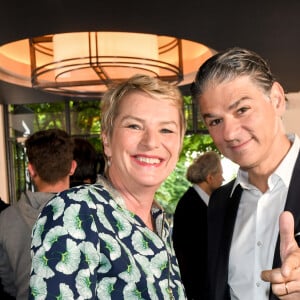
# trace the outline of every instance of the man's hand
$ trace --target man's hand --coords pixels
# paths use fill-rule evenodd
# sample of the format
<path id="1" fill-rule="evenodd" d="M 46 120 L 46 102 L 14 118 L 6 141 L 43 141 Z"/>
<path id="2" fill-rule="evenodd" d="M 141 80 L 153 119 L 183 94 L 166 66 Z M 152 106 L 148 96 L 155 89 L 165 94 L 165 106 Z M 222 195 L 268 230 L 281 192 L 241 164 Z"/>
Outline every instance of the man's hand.
<path id="1" fill-rule="evenodd" d="M 279 223 L 280 231 L 280 251 L 282 264 L 281 268 L 270 270 L 266 270 L 262 272 L 261 277 L 263 280 L 271 283 L 273 293 L 280 299 L 289 300 L 300 300 L 300 249 L 295 239 L 294 232 L 294 220 L 293 216 L 290 212 L 286 211 L 280 215 Z"/>

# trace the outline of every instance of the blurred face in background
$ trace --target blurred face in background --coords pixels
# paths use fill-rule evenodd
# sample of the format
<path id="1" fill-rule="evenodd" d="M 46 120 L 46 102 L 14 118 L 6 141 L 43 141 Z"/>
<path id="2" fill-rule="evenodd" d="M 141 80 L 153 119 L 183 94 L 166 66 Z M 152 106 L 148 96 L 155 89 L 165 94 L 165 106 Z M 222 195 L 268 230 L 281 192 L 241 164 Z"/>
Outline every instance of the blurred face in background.
<path id="1" fill-rule="evenodd" d="M 219 171 L 213 174 L 211 174 L 211 184 L 212 190 L 214 190 L 221 186 L 224 180 L 223 175 L 223 169 L 221 163 L 219 165 Z"/>

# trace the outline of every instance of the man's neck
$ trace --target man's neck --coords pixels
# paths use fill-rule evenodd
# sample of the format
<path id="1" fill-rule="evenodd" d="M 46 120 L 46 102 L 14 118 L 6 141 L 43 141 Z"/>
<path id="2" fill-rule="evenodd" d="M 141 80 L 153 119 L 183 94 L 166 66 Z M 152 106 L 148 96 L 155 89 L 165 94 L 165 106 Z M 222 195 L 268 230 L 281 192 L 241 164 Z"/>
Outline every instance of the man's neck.
<path id="1" fill-rule="evenodd" d="M 41 181 L 38 183 L 36 183 L 36 187 L 38 192 L 53 193 L 57 193 L 65 190 L 69 188 L 69 178 L 62 180 L 52 184 L 46 183 L 48 182 Z"/>

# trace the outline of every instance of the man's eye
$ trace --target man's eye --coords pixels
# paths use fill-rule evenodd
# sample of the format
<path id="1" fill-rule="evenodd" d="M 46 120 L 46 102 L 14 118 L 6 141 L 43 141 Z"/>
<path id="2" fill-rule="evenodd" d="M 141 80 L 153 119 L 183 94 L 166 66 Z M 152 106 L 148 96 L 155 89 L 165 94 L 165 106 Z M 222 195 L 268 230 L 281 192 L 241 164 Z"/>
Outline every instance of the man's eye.
<path id="1" fill-rule="evenodd" d="M 212 120 L 208 122 L 208 126 L 216 126 L 221 123 L 221 119 L 214 119 L 216 120 Z"/>
<path id="2" fill-rule="evenodd" d="M 238 109 L 237 112 L 238 114 L 242 114 L 249 110 L 249 108 L 247 107 L 242 107 Z"/>

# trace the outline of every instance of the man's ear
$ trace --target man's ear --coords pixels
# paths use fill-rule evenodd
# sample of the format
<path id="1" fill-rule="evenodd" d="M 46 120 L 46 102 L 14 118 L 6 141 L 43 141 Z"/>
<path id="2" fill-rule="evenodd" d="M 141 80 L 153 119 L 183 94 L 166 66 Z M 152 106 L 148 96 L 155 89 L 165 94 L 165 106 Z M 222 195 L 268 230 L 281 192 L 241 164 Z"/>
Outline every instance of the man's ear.
<path id="1" fill-rule="evenodd" d="M 278 116 L 279 114 L 281 116 L 285 111 L 286 103 L 286 99 L 284 91 L 282 87 L 278 82 L 274 82 L 272 87 L 271 89 L 271 93 L 270 95 L 272 103 L 274 107 L 278 112 Z"/>
<path id="2" fill-rule="evenodd" d="M 32 179 L 33 178 L 36 176 L 36 172 L 34 166 L 30 163 L 29 162 L 27 168 Z"/>
<path id="3" fill-rule="evenodd" d="M 210 185 L 213 179 L 213 175 L 210 173 L 209 173 L 206 178 L 206 182 Z"/>
<path id="4" fill-rule="evenodd" d="M 69 174 L 71 177 L 73 175 L 77 167 L 77 162 L 74 160 L 72 160 L 71 167 Z"/>

